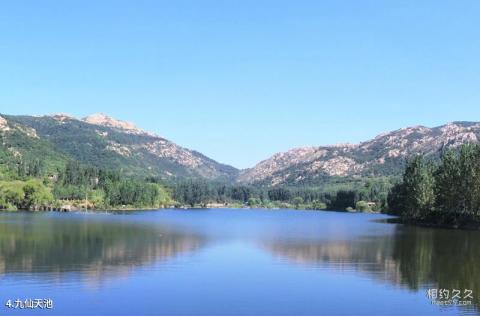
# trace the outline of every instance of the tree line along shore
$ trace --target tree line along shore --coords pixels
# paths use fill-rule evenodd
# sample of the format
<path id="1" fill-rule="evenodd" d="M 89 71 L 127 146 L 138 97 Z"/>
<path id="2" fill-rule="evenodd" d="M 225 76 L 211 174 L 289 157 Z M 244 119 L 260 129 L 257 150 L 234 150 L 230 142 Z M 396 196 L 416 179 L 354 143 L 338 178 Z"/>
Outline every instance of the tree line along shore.
<path id="1" fill-rule="evenodd" d="M 194 179 L 186 179 L 175 181 L 167 181 L 153 177 L 145 178 L 127 177 L 118 172 L 85 166 L 73 161 L 68 162 L 64 167 L 57 167 L 55 172 L 47 172 L 39 159 L 0 165 L 0 210 L 77 210 L 86 209 L 97 210 L 130 209 L 150 209 L 168 207 L 225 207 L 284 208 L 317 210 L 328 209 L 340 210 L 379 211 L 386 205 L 387 190 L 392 185 L 385 179 L 370 179 L 364 182 L 355 184 L 356 188 L 352 189 L 352 184 L 331 184 L 325 188 L 305 187 L 268 187 L 225 183 Z"/>
<path id="2" fill-rule="evenodd" d="M 406 161 L 404 174 L 401 178 L 387 177 L 370 177 L 359 179 L 334 179 L 321 186 L 294 185 L 278 187 L 225 183 L 195 179 L 167 180 L 154 177 L 141 178 L 125 176 L 121 172 L 86 166 L 74 161 L 69 161 L 63 166 L 57 166 L 53 172 L 45 167 L 45 163 L 38 159 L 0 161 L 0 210 L 57 210 L 90 209 L 94 210 L 123 209 L 151 209 L 167 207 L 230 207 L 281 208 L 370 212 L 381 212 L 398 216 L 403 222 L 437 226 L 460 227 L 478 227 L 480 220 L 480 145 L 467 144 L 458 149 L 449 149 L 442 153 L 440 160 L 434 160 L 421 155 L 414 156 Z"/>

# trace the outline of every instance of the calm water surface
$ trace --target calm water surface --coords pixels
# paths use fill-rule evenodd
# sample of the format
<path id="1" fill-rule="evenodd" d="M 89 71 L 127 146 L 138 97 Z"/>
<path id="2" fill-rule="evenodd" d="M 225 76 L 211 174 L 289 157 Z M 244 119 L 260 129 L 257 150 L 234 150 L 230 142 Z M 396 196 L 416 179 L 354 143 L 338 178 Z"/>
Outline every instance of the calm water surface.
<path id="1" fill-rule="evenodd" d="M 42 213 L 0 213 L 0 314 L 89 315 L 150 315 L 154 316 L 197 315 L 370 315 L 460 315 L 477 314 L 476 309 L 480 304 L 480 232 L 418 228 L 381 222 L 388 217 L 381 215 L 302 211 L 226 210 L 172 210 L 133 212 L 128 214 Z M 426 293 L 428 288 L 473 290 L 473 305 L 469 307 L 442 307 L 432 304 Z M 9 310 L 3 306 L 7 299 L 50 298 L 54 300 L 54 310 L 45 311 Z"/>

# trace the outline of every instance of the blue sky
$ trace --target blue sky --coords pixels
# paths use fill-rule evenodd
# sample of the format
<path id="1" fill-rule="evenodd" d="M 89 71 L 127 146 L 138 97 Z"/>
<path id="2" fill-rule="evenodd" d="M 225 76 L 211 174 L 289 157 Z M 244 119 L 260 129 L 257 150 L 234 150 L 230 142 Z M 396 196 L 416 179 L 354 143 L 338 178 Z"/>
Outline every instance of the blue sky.
<path id="1" fill-rule="evenodd" d="M 64 112 L 80 117 L 99 112 L 136 123 L 139 127 L 155 132 L 183 146 L 198 150 L 219 161 L 239 167 L 249 167 L 276 152 L 300 146 L 363 141 L 382 132 L 412 125 L 434 126 L 457 120 L 480 121 L 480 1 L 474 1 L 240 1 L 18 1 L 2 1 L 0 8 L 0 112 L 11 114 L 40 114 Z"/>

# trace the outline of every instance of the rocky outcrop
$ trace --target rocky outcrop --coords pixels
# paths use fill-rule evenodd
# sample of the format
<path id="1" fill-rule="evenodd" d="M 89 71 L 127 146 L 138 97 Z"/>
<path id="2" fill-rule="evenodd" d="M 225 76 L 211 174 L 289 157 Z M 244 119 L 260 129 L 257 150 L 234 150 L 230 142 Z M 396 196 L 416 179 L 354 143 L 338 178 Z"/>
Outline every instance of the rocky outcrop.
<path id="1" fill-rule="evenodd" d="M 480 123 L 466 122 L 454 122 L 439 127 L 431 128 L 420 126 L 405 128 L 379 135 L 373 139 L 359 144 L 343 144 L 331 146 L 297 148 L 283 153 L 279 153 L 249 169 L 242 171 L 238 181 L 250 183 L 261 182 L 273 185 L 298 182 L 322 177 L 375 175 L 374 176 L 397 174 L 401 172 L 403 163 L 406 158 L 414 154 L 423 154 L 436 157 L 446 148 L 454 148 L 466 143 L 478 143 L 480 138 Z"/>
<path id="2" fill-rule="evenodd" d="M 56 120 L 60 122 L 63 122 L 71 120 L 75 120 L 76 119 L 72 116 L 68 114 L 62 113 L 55 113 L 49 116 Z"/>
<path id="3" fill-rule="evenodd" d="M 127 133 L 134 134 L 155 136 L 155 135 L 147 132 L 136 127 L 133 123 L 112 118 L 104 114 L 100 113 L 96 113 L 86 117 L 81 120 L 90 124 L 103 126 L 116 129 L 121 130 Z"/>
<path id="4" fill-rule="evenodd" d="M 0 131 L 5 131 L 9 129 L 7 120 L 1 116 L 0 117 Z"/>

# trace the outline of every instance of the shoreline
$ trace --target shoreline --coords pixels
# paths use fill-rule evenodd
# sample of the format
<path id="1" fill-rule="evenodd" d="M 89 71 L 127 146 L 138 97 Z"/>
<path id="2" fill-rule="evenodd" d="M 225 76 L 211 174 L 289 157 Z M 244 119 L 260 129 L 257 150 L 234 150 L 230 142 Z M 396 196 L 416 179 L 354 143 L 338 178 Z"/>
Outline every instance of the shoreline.
<path id="1" fill-rule="evenodd" d="M 396 217 L 387 220 L 387 222 L 392 223 L 401 224 L 409 226 L 414 226 L 418 227 L 440 229 L 457 230 L 461 230 L 476 231 L 480 230 L 480 222 L 475 220 L 471 220 L 463 219 L 456 223 L 452 223 L 444 222 L 443 219 L 439 218 L 431 220 L 425 219 L 420 219 L 416 220 L 410 219 L 405 219 L 400 217 Z"/>
<path id="2" fill-rule="evenodd" d="M 112 211 L 116 212 L 121 211 L 144 211 L 167 210 L 197 210 L 220 209 L 249 210 L 273 210 L 271 211 L 280 210 L 303 211 L 328 212 L 333 212 L 357 214 L 383 214 L 383 213 L 376 211 L 337 210 L 331 209 L 315 209 L 301 208 L 279 207 L 271 207 L 253 206 L 223 205 L 191 206 L 181 205 L 183 206 L 175 206 L 152 207 L 118 207 L 90 209 L 80 208 L 73 208 L 68 210 L 64 209 L 54 209 L 54 208 L 42 210 L 29 210 L 25 209 L 11 210 L 0 210 L 0 212 L 29 212 L 33 213 L 46 212 L 72 213 L 77 212 L 105 212 Z"/>
<path id="3" fill-rule="evenodd" d="M 395 217 L 383 220 L 381 222 L 392 224 L 399 224 L 416 227 L 440 229 L 459 230 L 476 231 L 480 230 L 480 221 L 477 221 L 465 218 L 461 218 L 457 223 L 446 223 L 444 219 L 440 218 L 424 219 L 419 219 L 415 220 L 402 218 L 402 217 L 386 213 L 371 211 L 355 211 L 320 209 L 310 209 L 296 208 L 280 207 L 270 208 L 258 206 L 254 207 L 233 205 L 218 205 L 196 206 L 175 206 L 152 207 L 115 207 L 104 209 L 89 209 L 79 208 L 68 210 L 53 209 L 43 210 L 0 210 L 0 212 L 12 213 L 17 212 L 29 212 L 33 213 L 46 212 L 73 213 L 84 212 L 123 212 L 121 211 L 130 212 L 173 210 L 197 210 L 220 209 L 247 210 L 267 210 L 276 211 L 280 210 L 301 211 L 324 212 L 334 212 L 354 214 L 382 214 Z"/>

